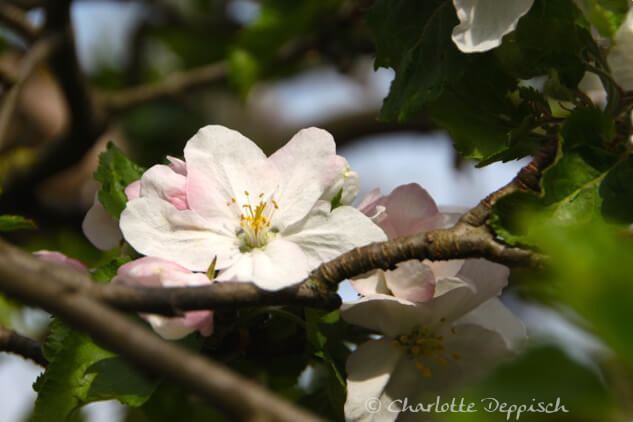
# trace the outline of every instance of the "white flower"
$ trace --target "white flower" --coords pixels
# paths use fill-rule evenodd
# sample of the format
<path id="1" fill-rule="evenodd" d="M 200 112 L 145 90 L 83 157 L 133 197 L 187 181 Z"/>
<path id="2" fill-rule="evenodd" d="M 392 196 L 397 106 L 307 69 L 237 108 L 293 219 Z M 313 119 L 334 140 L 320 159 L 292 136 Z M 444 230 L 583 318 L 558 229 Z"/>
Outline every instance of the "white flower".
<path id="1" fill-rule="evenodd" d="M 452 0 L 460 22 L 454 29 L 452 35 L 453 41 L 462 52 L 468 53 L 488 51 L 501 45 L 503 36 L 514 31 L 520 18 L 526 14 L 535 0 Z"/>
<path id="2" fill-rule="evenodd" d="M 607 59 L 611 72 L 613 78 L 621 88 L 627 91 L 633 90 L 633 8 L 628 13 L 626 19 L 616 33 L 614 41 L 614 46 L 608 55 Z"/>
<path id="3" fill-rule="evenodd" d="M 264 289 L 277 290 L 301 281 L 318 265 L 355 247 L 387 239 L 381 229 L 359 211 L 349 206 L 341 206 L 330 212 L 330 204 L 320 199 L 335 184 L 340 173 L 341 161 L 335 152 L 335 145 L 330 133 L 313 127 L 300 131 L 283 147 L 268 158 L 254 143 L 239 133 L 221 126 L 206 126 L 188 141 L 184 151 L 186 168 L 184 200 L 189 209 L 180 209 L 169 200 L 159 174 L 151 168 L 141 178 L 140 197 L 129 202 L 121 215 L 120 226 L 125 240 L 140 253 L 173 261 L 193 271 L 205 271 L 216 255 L 219 281 L 250 281 Z"/>
<path id="4" fill-rule="evenodd" d="M 496 297 L 507 280 L 507 268 L 482 260 L 469 260 L 463 266 L 458 276 L 437 280 L 435 297 L 428 302 L 416 303 L 390 295 L 378 294 L 368 296 L 342 307 L 342 317 L 347 321 L 384 334 L 383 338 L 362 344 L 350 356 L 347 362 L 347 399 L 345 405 L 345 415 L 347 421 L 394 421 L 399 415 L 398 402 L 389 406 L 395 400 L 408 399 L 409 403 L 423 403 L 434 395 L 451 390 L 484 373 L 503 358 L 509 356 L 526 335 L 524 326 Z M 381 411 L 369 414 L 366 404 L 369 399 L 378 399 L 381 403 Z"/>

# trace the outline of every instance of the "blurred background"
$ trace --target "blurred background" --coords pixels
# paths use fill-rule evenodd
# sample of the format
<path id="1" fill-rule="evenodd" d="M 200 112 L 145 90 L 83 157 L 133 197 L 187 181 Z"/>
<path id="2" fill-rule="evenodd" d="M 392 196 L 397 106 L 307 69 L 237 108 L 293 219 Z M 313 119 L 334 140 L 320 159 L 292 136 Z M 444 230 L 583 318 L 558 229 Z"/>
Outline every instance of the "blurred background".
<path id="1" fill-rule="evenodd" d="M 378 122 L 376 118 L 393 76 L 389 70 L 373 70 L 373 42 L 363 21 L 364 1 L 334 1 L 166 0 L 111 1 L 75 0 L 71 15 L 79 66 L 97 101 L 100 127 L 87 139 L 71 118 L 73 104 L 58 81 L 59 69 L 41 65 L 24 84 L 14 115 L 0 144 L 0 179 L 9 180 L 15 172 L 29 171 L 42 149 L 84 136 L 79 159 L 66 159 L 68 165 L 33 183 L 37 193 L 33 198 L 15 194 L 16 188 L 11 189 L 3 206 L 36 219 L 39 231 L 15 234 L 12 239 L 32 250 L 45 249 L 59 250 L 93 265 L 103 258 L 84 238 L 79 227 L 98 187 L 92 176 L 100 153 L 111 140 L 144 167 L 162 161 L 166 154 L 181 156 L 184 144 L 202 125 L 221 124 L 243 132 L 269 153 L 281 146 L 300 128 L 314 125 L 331 131 L 337 141 L 339 152 L 361 176 L 362 195 L 377 186 L 386 194 L 400 184 L 415 182 L 427 189 L 439 205 L 470 207 L 491 192 L 508 182 L 528 160 L 492 165 L 479 169 L 455 156 L 450 140 L 423 115 L 402 124 Z M 549 372 L 549 362 L 562 371 L 552 394 L 576 396 L 578 407 L 588 397 L 598 413 L 611 408 L 606 382 L 595 359 L 609 354 L 602 344 L 550 308 L 527 302 L 510 288 L 503 300 L 528 324 L 536 352 L 500 382 L 505 386 L 528 368 Z M 42 369 L 18 357 L 0 354 L 0 422 L 27 420 L 35 398 L 31 386 Z M 45 313 L 24 308 L 0 296 L 0 323 L 25 334 L 41 338 L 49 318 Z M 22 36 L 0 22 L 0 75 L 15 75 L 29 46 Z M 86 421 L 124 421 L 124 410 L 114 402 L 88 405 L 83 412 Z M 29 22 L 36 28 L 44 23 L 44 14 L 37 0 L 8 2 L 26 7 Z M 537 377 L 515 396 L 530 400 L 529 388 L 541 388 Z M 349 286 L 342 285 L 341 292 L 346 300 L 355 297 Z M 142 92 L 131 88 L 140 86 L 148 88 Z"/>

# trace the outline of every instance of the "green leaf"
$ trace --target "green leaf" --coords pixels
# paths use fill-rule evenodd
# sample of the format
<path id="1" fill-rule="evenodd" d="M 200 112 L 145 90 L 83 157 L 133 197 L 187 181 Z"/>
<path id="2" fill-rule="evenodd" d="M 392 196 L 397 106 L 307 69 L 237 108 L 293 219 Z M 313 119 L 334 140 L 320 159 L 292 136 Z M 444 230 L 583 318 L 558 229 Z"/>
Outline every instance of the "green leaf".
<path id="1" fill-rule="evenodd" d="M 459 52 L 451 38 L 452 29 L 458 24 L 454 8 L 450 2 L 443 2 L 434 12 L 426 24 L 419 40 L 414 48 L 406 52 L 400 64 L 396 70 L 396 76 L 382 108 L 380 118 L 384 120 L 390 120 L 397 119 L 401 121 L 408 119 L 418 113 L 423 105 L 430 101 L 437 99 L 444 90 L 447 84 L 457 81 L 464 75 L 467 61 L 466 55 Z"/>
<path id="2" fill-rule="evenodd" d="M 144 379 L 112 353 L 94 344 L 90 338 L 71 329 L 55 319 L 51 325 L 51 331 L 43 348 L 43 352 L 49 363 L 45 371 L 36 381 L 33 387 L 38 393 L 32 418 L 32 422 L 62 422 L 68 420 L 82 406 L 92 401 L 101 400 L 116 399 L 127 405 L 136 406 L 143 404 L 149 397 L 155 385 Z"/>
<path id="3" fill-rule="evenodd" d="M 100 283 L 109 283 L 116 274 L 119 267 L 124 264 L 131 261 L 131 258 L 127 257 L 116 257 L 106 264 L 96 268 L 92 275 L 92 279 Z"/>
<path id="4" fill-rule="evenodd" d="M 579 8 L 589 23 L 594 26 L 603 37 L 613 39 L 616 32 L 624 20 L 628 11 L 628 0 L 576 0 L 575 3 Z"/>
<path id="5" fill-rule="evenodd" d="M 591 107 L 580 107 L 575 109 L 567 118 L 561 129 L 561 135 L 565 141 L 564 145 L 565 149 L 570 149 L 577 145 L 593 145 L 599 147 L 606 145 L 612 140 L 615 132 L 614 121 L 599 109 L 593 106 Z"/>
<path id="6" fill-rule="evenodd" d="M 77 409 L 83 404 L 91 385 L 96 375 L 86 373 L 87 368 L 99 360 L 114 356 L 113 354 L 98 347 L 87 336 L 74 332 L 60 324 L 53 324 L 50 338 L 44 349 L 44 353 L 49 362 L 44 374 L 39 377 L 34 386 L 38 393 L 32 418 L 33 422 L 64 422 Z"/>
<path id="7" fill-rule="evenodd" d="M 517 78 L 525 80 L 539 76 L 548 75 L 554 70 L 563 85 L 572 89 L 576 88 L 585 71 L 583 56 L 588 43 L 594 43 L 588 31 L 577 24 L 579 13 L 572 0 L 536 0 L 528 14 L 519 20 L 516 30 L 504 37 L 502 45 L 492 52 L 498 57 L 500 63 L 507 72 Z"/>
<path id="8" fill-rule="evenodd" d="M 33 230 L 38 228 L 34 221 L 21 216 L 13 215 L 0 215 L 0 232 L 6 232 L 20 230 Z"/>
<path id="9" fill-rule="evenodd" d="M 131 183 L 139 179 L 145 170 L 127 158 L 114 144 L 109 142 L 106 151 L 101 154 L 99 158 L 99 165 L 94 175 L 95 180 L 101 182 L 102 187 L 98 195 L 99 200 L 104 207 L 114 218 L 118 220 L 120 214 L 125 207 L 127 200 L 124 190 Z"/>
<path id="10" fill-rule="evenodd" d="M 122 359 L 118 357 L 112 357 L 97 361 L 86 369 L 86 374 L 94 374 L 96 375 L 90 385 L 89 390 L 85 399 L 85 403 L 94 401 L 116 399 L 126 405 L 136 407 L 143 405 L 150 397 L 158 385 L 157 381 L 152 382 L 137 372 L 137 370 Z"/>
<path id="11" fill-rule="evenodd" d="M 610 170 L 604 178 L 600 186 L 599 193 L 603 201 L 602 206 L 602 213 L 605 218 L 612 221 L 629 224 L 633 222 L 633 156 L 629 155 L 626 159 L 617 164 L 614 168 Z"/>
<path id="12" fill-rule="evenodd" d="M 555 164 L 543 172 L 541 183 L 542 195 L 523 192 L 516 192 L 499 199 L 493 208 L 489 221 L 495 232 L 509 244 L 528 243 L 528 235 L 531 230 L 545 222 L 561 225 L 565 225 L 590 222 L 600 218 L 602 201 L 598 193 L 600 183 L 605 174 L 588 164 L 578 152 L 571 152 L 560 157 Z"/>
<path id="13" fill-rule="evenodd" d="M 388 67 L 397 68 L 408 50 L 414 47 L 422 35 L 427 21 L 440 2 L 431 0 L 422 2 L 415 0 L 378 0 L 367 12 L 366 17 L 368 25 L 372 31 L 376 46 L 376 52 L 375 67 Z"/>

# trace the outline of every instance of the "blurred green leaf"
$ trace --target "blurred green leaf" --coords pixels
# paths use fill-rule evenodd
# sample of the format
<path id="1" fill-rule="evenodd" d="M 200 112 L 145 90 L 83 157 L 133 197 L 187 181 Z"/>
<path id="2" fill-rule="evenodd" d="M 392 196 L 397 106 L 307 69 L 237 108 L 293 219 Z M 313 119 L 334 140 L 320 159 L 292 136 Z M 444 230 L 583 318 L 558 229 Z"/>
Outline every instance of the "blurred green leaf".
<path id="1" fill-rule="evenodd" d="M 96 281 L 100 283 L 108 283 L 116 276 L 118 268 L 122 265 L 132 260 L 128 257 L 116 257 L 107 263 L 95 269 L 91 277 Z"/>
<path id="2" fill-rule="evenodd" d="M 613 39 L 616 32 L 624 20 L 628 11 L 629 5 L 627 0 L 576 0 L 575 3 L 583 13 L 588 22 L 595 27 L 602 36 L 608 38 Z"/>
<path id="3" fill-rule="evenodd" d="M 0 232 L 5 232 L 21 230 L 34 230 L 38 228 L 34 221 L 21 216 L 13 215 L 0 215 Z"/>
<path id="4" fill-rule="evenodd" d="M 442 416 L 442 420 L 459 421 L 497 421 L 516 420 L 517 416 L 516 410 L 509 415 L 502 411 L 490 412 L 485 410 L 486 406 L 495 404 L 494 400 L 516 406 L 524 405 L 537 407 L 539 402 L 554 403 L 558 401 L 568 412 L 560 412 L 549 414 L 524 412 L 517 417 L 522 421 L 557 421 L 602 420 L 612 403 L 612 399 L 598 375 L 595 371 L 582 365 L 554 346 L 537 346 L 522 354 L 512 361 L 505 363 L 474 386 L 456 396 L 463 397 L 466 403 L 474 402 L 477 413 L 462 413 L 452 412 Z"/>
<path id="5" fill-rule="evenodd" d="M 578 107 L 572 112 L 565 121 L 561 129 L 561 135 L 565 141 L 564 146 L 566 149 L 570 149 L 577 145 L 594 145 L 598 147 L 604 146 L 612 140 L 615 130 L 614 125 L 614 121 L 608 116 L 596 107 Z"/>
<path id="6" fill-rule="evenodd" d="M 621 223 L 625 223 L 629 224 L 633 223 L 633 156 L 629 155 L 626 159 L 617 164 L 614 168 L 609 171 L 600 185 L 599 193 L 603 201 L 602 206 L 602 213 L 605 218 Z"/>
<path id="7" fill-rule="evenodd" d="M 139 180 L 145 169 L 137 165 L 127 158 L 111 141 L 107 146 L 107 150 L 100 155 L 99 160 L 99 165 L 94 175 L 95 179 L 103 185 L 98 195 L 99 200 L 106 210 L 116 219 L 118 219 L 126 204 L 127 198 L 124 191 L 127 186 L 134 181 Z"/>
<path id="8" fill-rule="evenodd" d="M 229 63 L 230 69 L 229 73 L 231 82 L 235 85 L 244 97 L 248 93 L 250 89 L 257 81 L 259 74 L 259 63 L 248 51 L 240 48 L 236 48 L 229 54 Z"/>

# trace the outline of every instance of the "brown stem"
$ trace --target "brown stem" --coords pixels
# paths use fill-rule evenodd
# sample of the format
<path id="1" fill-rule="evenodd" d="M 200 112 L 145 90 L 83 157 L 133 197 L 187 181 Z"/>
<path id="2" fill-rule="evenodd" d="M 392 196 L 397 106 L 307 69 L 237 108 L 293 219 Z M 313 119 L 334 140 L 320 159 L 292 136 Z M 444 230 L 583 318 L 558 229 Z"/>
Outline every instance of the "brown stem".
<path id="1" fill-rule="evenodd" d="M 37 364 L 44 367 L 47 366 L 48 362 L 42 352 L 41 344 L 37 341 L 19 334 L 12 330 L 10 330 L 0 326 L 0 351 L 10 352 L 31 360 Z"/>

